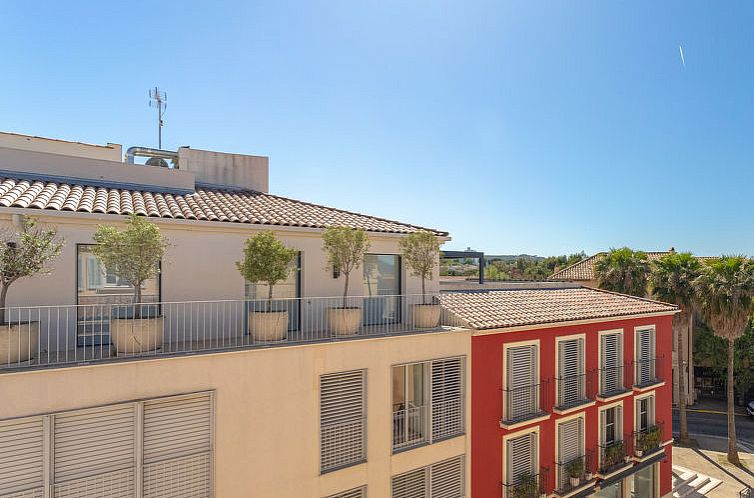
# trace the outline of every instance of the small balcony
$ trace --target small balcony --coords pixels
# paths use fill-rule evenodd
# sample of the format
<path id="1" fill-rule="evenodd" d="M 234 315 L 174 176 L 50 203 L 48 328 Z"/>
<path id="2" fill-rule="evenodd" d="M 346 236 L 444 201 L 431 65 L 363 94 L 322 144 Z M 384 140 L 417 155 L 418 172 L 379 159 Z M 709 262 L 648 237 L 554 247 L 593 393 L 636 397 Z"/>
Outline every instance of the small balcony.
<path id="1" fill-rule="evenodd" d="M 663 384 L 664 380 L 661 375 L 663 364 L 663 357 L 658 357 L 654 358 L 634 361 L 634 377 L 633 390 L 640 391 L 651 389 L 659 386 Z"/>
<path id="2" fill-rule="evenodd" d="M 544 418 L 549 416 L 548 412 L 544 410 L 544 407 L 549 406 L 547 394 L 551 389 L 547 380 L 542 380 L 539 384 L 535 384 L 502 390 L 503 414 L 501 421 L 501 426 L 508 429 Z"/>
<path id="3" fill-rule="evenodd" d="M 393 452 L 398 451 L 420 445 L 428 442 L 428 406 L 411 406 L 404 409 L 402 403 L 397 409 L 393 411 Z"/>
<path id="4" fill-rule="evenodd" d="M 60 367 L 110 361 L 129 360 L 254 348 L 264 348 L 435 331 L 454 330 L 452 326 L 442 326 L 442 319 L 426 327 L 426 316 L 418 317 L 415 312 L 424 301 L 421 295 L 387 295 L 377 296 L 321 297 L 263 300 L 229 300 L 162 302 L 148 302 L 137 304 L 110 303 L 52 306 L 7 307 L 5 332 L 0 326 L 0 372 L 37 368 Z M 436 297 L 426 296 L 434 302 Z"/>
<path id="5" fill-rule="evenodd" d="M 614 473 L 629 465 L 630 465 L 630 454 L 628 450 L 626 441 L 615 441 L 611 443 L 598 445 L 599 461 L 597 469 L 597 473 L 603 477 Z"/>
<path id="6" fill-rule="evenodd" d="M 555 462 L 556 476 L 556 480 L 554 492 L 557 496 L 564 497 L 580 490 L 584 490 L 595 482 L 595 473 L 594 450 L 587 450 L 582 456 L 562 462 Z"/>
<path id="7" fill-rule="evenodd" d="M 545 498 L 549 493 L 547 482 L 549 469 L 545 468 L 541 468 L 539 474 L 529 473 L 520 474 L 516 479 L 509 483 L 502 483 L 502 498 Z"/>
<path id="8" fill-rule="evenodd" d="M 634 432 L 633 437 L 634 455 L 637 459 L 641 460 L 651 456 L 663 450 L 663 423 L 658 423 L 643 430 Z"/>
<path id="9" fill-rule="evenodd" d="M 625 368 L 623 364 L 618 366 L 598 369 L 597 373 L 599 380 L 599 384 L 597 392 L 597 400 L 604 401 L 618 397 L 630 392 L 630 388 L 626 386 Z"/>
<path id="10" fill-rule="evenodd" d="M 590 394 L 593 389 L 591 387 L 593 375 L 586 373 L 581 374 L 555 378 L 556 390 L 556 398 L 554 406 L 554 412 L 561 414 L 568 413 L 585 407 L 594 404 L 594 399 Z"/>

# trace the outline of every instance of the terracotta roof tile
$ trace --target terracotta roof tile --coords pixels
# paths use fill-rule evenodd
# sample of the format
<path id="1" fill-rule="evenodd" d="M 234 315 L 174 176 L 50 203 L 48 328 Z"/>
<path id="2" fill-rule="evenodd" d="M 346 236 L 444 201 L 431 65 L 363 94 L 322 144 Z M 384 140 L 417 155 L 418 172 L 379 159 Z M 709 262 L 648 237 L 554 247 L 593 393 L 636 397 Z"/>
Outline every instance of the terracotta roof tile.
<path id="1" fill-rule="evenodd" d="M 491 329 L 592 319 L 619 317 L 661 312 L 672 312 L 678 309 L 675 305 L 584 287 L 560 289 L 519 289 L 442 293 L 440 299 L 442 306 L 475 329 Z"/>
<path id="2" fill-rule="evenodd" d="M 549 280 L 560 281 L 586 281 L 597 280 L 594 271 L 594 266 L 598 258 L 607 253 L 600 252 L 572 265 L 560 270 L 549 277 Z M 657 251 L 653 252 L 646 252 L 648 261 L 653 261 L 668 253 L 668 251 Z M 711 257 L 705 256 L 697 256 L 698 259 L 711 259 Z"/>
<path id="3" fill-rule="evenodd" d="M 216 188 L 198 187 L 194 193 L 176 194 L 147 190 L 128 190 L 115 186 L 97 186 L 44 180 L 27 180 L 15 178 L 0 178 L 0 206 L 49 210 L 126 215 L 134 213 L 145 216 L 231 222 L 238 223 L 319 228 L 338 225 L 361 228 L 367 231 L 404 234 L 423 229 L 417 226 L 253 191 L 235 191 Z M 427 229 L 439 235 L 448 235 L 444 232 Z"/>

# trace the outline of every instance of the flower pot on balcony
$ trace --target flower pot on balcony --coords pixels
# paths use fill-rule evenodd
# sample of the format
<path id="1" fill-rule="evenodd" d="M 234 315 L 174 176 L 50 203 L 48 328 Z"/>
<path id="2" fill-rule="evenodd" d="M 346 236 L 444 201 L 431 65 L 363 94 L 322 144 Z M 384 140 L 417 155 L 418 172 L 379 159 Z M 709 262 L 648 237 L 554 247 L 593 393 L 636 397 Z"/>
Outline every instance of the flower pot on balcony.
<path id="1" fill-rule="evenodd" d="M 117 354 L 128 354 L 150 352 L 162 347 L 163 341 L 164 318 L 160 316 L 144 318 L 111 318 L 110 323 L 110 335 Z"/>
<path id="2" fill-rule="evenodd" d="M 326 313 L 328 326 L 331 333 L 338 336 L 345 336 L 354 335 L 358 330 L 361 320 L 362 312 L 361 308 L 355 307 L 341 307 L 339 308 L 327 308 Z"/>
<path id="3" fill-rule="evenodd" d="M 266 342 L 280 341 L 285 339 L 287 335 L 288 325 L 288 311 L 271 311 L 267 312 L 253 311 L 248 312 L 248 324 L 249 332 L 255 341 Z"/>
<path id="4" fill-rule="evenodd" d="M 438 326 L 440 317 L 441 309 L 439 304 L 415 304 L 413 307 L 413 324 L 415 328 L 435 328 Z"/>
<path id="5" fill-rule="evenodd" d="M 0 326 L 0 365 L 22 362 L 31 359 L 38 350 L 39 344 L 39 322 L 33 321 L 33 322 L 5 324 Z"/>
<path id="6" fill-rule="evenodd" d="M 636 449 L 636 456 L 638 457 L 642 457 L 643 455 L 643 450 L 641 449 Z"/>
<path id="7" fill-rule="evenodd" d="M 570 485 L 573 488 L 577 487 L 580 483 L 580 478 L 571 476 L 569 479 Z"/>
<path id="8" fill-rule="evenodd" d="M 591 481 L 593 478 L 594 477 L 592 472 L 587 471 L 585 474 L 585 480 L 587 481 Z"/>

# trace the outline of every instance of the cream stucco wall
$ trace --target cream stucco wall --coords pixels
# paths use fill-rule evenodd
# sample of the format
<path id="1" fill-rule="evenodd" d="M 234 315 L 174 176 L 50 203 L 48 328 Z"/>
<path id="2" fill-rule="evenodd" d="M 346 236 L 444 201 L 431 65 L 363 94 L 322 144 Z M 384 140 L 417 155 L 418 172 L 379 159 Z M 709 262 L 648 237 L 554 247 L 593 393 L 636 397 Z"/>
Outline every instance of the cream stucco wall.
<path id="1" fill-rule="evenodd" d="M 215 442 L 215 490 L 218 497 L 319 498 L 366 483 L 371 497 L 390 497 L 390 476 L 466 453 L 466 496 L 469 496 L 470 390 L 466 389 L 466 435 L 438 443 L 392 455 L 391 366 L 395 364 L 466 355 L 467 387 L 470 382 L 470 343 L 469 330 L 450 331 L 229 352 L 14 373 L 0 375 L 0 419 L 61 411 L 143 398 L 213 389 L 216 395 Z M 319 474 L 319 428 L 318 385 L 320 374 L 367 368 L 368 443 L 368 462 L 323 475 Z"/>

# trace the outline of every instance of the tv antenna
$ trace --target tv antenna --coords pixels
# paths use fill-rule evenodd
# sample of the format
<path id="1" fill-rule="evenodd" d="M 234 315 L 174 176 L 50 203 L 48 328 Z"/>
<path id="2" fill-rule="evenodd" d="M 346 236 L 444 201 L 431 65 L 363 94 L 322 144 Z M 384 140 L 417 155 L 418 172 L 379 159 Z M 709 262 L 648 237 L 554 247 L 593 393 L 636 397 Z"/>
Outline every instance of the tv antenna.
<path id="1" fill-rule="evenodd" d="M 157 108 L 158 126 L 158 149 L 162 149 L 161 140 L 162 142 L 162 128 L 164 124 L 163 118 L 167 105 L 167 95 L 165 91 L 160 91 L 156 85 L 154 88 L 149 90 L 149 95 L 150 99 L 149 106 Z"/>

